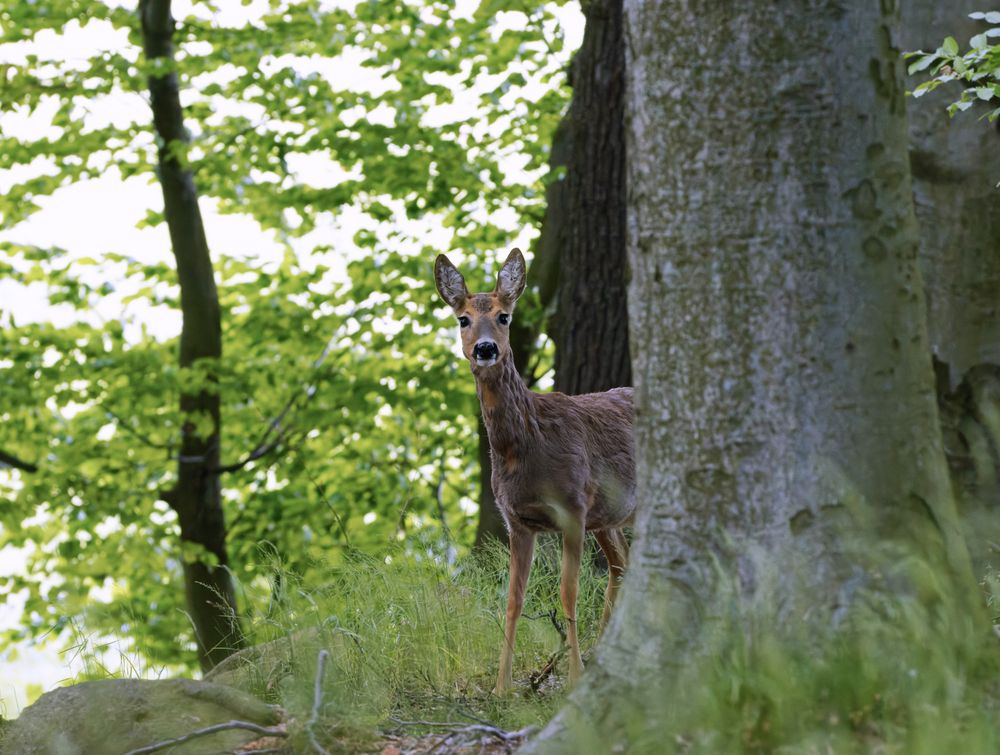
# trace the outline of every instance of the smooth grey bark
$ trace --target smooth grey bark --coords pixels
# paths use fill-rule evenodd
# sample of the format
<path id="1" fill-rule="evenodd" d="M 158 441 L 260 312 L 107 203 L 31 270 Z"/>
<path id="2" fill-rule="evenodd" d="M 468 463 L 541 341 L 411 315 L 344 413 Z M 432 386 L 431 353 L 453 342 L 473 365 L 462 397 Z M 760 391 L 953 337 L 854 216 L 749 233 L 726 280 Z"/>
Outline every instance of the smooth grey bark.
<path id="1" fill-rule="evenodd" d="M 921 98 L 908 98 L 910 153 L 916 214 L 920 227 L 920 259 L 926 281 L 930 344 L 935 354 L 947 369 L 949 386 L 954 388 L 974 365 L 985 363 L 1000 364 L 1000 215 L 1000 194 L 995 187 L 1000 178 L 1000 135 L 996 127 L 978 119 L 983 113 L 978 108 L 950 119 L 945 106 L 959 97 L 958 85 L 947 86 Z M 905 50 L 934 50 L 946 36 L 955 36 L 963 47 L 971 36 L 984 30 L 983 23 L 969 20 L 968 13 L 985 9 L 980 0 L 953 0 L 945 4 L 934 0 L 913 0 L 903 5 L 902 45 Z M 910 77 L 906 87 L 913 88 L 922 78 Z"/>
<path id="2" fill-rule="evenodd" d="M 681 3 L 664 0 L 629 0 L 624 4 L 627 81 L 629 312 L 636 401 L 637 482 L 640 505 L 632 556 L 618 608 L 579 689 L 527 751 L 616 751 L 630 719 L 646 726 L 636 708 L 668 679 L 691 647 L 716 586 L 717 564 L 736 575 L 742 596 L 772 589 L 784 619 L 836 617 L 858 575 L 844 557 L 850 528 L 929 519 L 959 578 L 971 579 L 942 450 L 912 201 L 896 3 Z"/>
<path id="3" fill-rule="evenodd" d="M 989 558 L 992 527 L 981 526 L 993 517 L 993 507 L 1000 503 L 1000 306 L 1000 194 L 995 187 L 1000 178 L 1000 133 L 995 126 L 981 120 L 986 104 L 950 119 L 945 108 L 960 95 L 958 85 L 950 85 L 925 96 L 908 100 L 910 152 L 916 214 L 920 228 L 920 260 L 927 290 L 930 344 L 936 359 L 945 447 L 974 558 Z M 955 37 L 963 44 L 985 26 L 968 18 L 969 13 L 983 9 L 979 0 L 954 0 L 950 3 L 916 0 L 903 6 L 903 44 L 907 50 L 934 50 L 948 34 Z M 925 74 L 909 78 L 907 86 L 914 87 Z"/>
<path id="4" fill-rule="evenodd" d="M 220 313 L 214 274 L 192 173 L 179 159 L 177 150 L 189 144 L 189 136 L 184 124 L 176 74 L 171 70 L 174 62 L 173 34 L 174 28 L 170 0 L 142 0 L 139 10 L 146 61 L 161 61 L 167 71 L 161 75 L 149 75 L 149 86 L 154 125 L 159 142 L 159 176 L 164 198 L 164 212 L 176 263 L 181 296 L 182 325 L 178 363 L 185 369 L 202 360 L 220 359 L 222 353 Z M 182 542 L 192 543 L 211 554 L 186 553 L 183 562 L 187 608 L 194 627 L 200 665 L 206 671 L 244 644 L 236 610 L 235 590 L 229 570 L 220 480 L 220 408 L 218 391 L 204 390 L 194 393 L 181 393 L 180 410 L 185 417 L 176 485 L 163 497 L 177 513 Z M 197 433 L 195 419 L 200 415 L 210 417 L 212 430 L 206 437 Z"/>

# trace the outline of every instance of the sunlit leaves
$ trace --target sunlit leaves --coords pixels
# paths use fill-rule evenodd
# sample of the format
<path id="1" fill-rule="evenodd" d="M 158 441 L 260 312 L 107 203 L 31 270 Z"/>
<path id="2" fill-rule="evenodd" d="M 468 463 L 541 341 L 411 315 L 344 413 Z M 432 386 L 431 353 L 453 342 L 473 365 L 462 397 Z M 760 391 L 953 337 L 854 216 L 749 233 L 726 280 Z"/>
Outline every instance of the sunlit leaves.
<path id="1" fill-rule="evenodd" d="M 471 542 L 478 485 L 474 383 L 454 353 L 451 321 L 439 321 L 429 267 L 435 253 L 404 224 L 422 218 L 451 235 L 442 245 L 470 253 L 472 275 L 523 228 L 540 220 L 549 141 L 567 102 L 563 37 L 549 6 L 483 2 L 471 15 L 459 15 L 451 2 L 365 0 L 349 10 L 304 0 L 275 3 L 259 18 L 199 2 L 176 21 L 177 70 L 191 143 L 177 154 L 193 169 L 200 196 L 225 212 L 248 214 L 275 237 L 285 257 L 264 263 L 252 249 L 239 258 L 214 255 L 223 325 L 223 358 L 218 364 L 177 367 L 177 342 L 151 338 L 133 304 L 149 315 L 178 309 L 173 266 L 149 259 L 142 249 L 114 249 L 86 261 L 64 250 L 9 244 L 0 248 L 0 274 L 71 315 L 68 326 L 16 322 L 0 308 L 0 447 L 40 466 L 38 474 L 0 473 L 0 544 L 34 548 L 27 572 L 0 582 L 0 595 L 26 590 L 26 625 L 6 639 L 49 636 L 74 617 L 85 617 L 88 631 L 134 637 L 140 650 L 163 663 L 189 660 L 177 520 L 166 500 L 175 481 L 181 426 L 210 419 L 180 414 L 181 390 L 217 390 L 222 400 L 221 461 L 243 466 L 221 476 L 231 568 L 238 582 L 262 580 L 273 557 L 302 575 L 352 549 L 376 552 L 409 535 L 462 547 Z M 134 10 L 72 0 L 8 4 L 0 8 L 0 40 L 11 62 L 0 67 L 0 113 L 30 119 L 31 129 L 0 137 L 0 167 L 13 183 L 0 195 L 0 227 L 15 227 L 62 186 L 110 172 L 154 180 L 157 148 L 151 128 L 146 89 L 151 63 L 143 61 Z M 309 254 L 290 242 L 335 222 L 350 210 L 355 244 L 343 249 L 322 238 Z M 64 44 L 96 29 L 100 42 L 83 54 L 59 56 Z M 93 312 L 112 293 L 121 297 L 122 316 L 103 320 Z M 146 228 L 163 224 L 162 206 L 150 206 L 139 223 Z M 99 217 L 86 232 L 101 233 Z"/>
<path id="2" fill-rule="evenodd" d="M 1000 36 L 1000 12 L 979 12 L 970 14 L 971 18 L 993 25 L 985 31 L 975 35 L 969 41 L 969 51 L 963 54 L 956 39 L 948 36 L 935 51 L 930 53 L 920 51 L 907 53 L 906 57 L 912 61 L 908 67 L 908 74 L 913 74 L 926 72 L 930 77 L 912 90 L 913 97 L 920 97 L 944 84 L 955 81 L 963 83 L 962 95 L 948 106 L 948 113 L 953 116 L 957 113 L 968 110 L 977 102 L 987 102 L 993 100 L 1000 92 L 1000 45 L 991 45 L 989 40 Z M 1000 117 L 1000 108 L 994 108 L 983 116 L 993 121 Z"/>

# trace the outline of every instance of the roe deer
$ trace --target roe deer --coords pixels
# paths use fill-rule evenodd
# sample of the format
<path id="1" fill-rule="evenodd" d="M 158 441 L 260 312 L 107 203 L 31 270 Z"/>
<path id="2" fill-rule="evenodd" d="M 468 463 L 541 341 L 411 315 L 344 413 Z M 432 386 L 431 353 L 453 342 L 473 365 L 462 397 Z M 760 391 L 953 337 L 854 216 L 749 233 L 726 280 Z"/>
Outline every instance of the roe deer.
<path id="1" fill-rule="evenodd" d="M 494 291 L 470 295 L 462 275 L 443 254 L 435 261 L 435 281 L 440 296 L 454 311 L 460 324 L 463 352 L 474 374 L 491 450 L 493 492 L 510 536 L 510 579 L 505 629 L 496 691 L 503 694 L 512 688 L 512 661 L 517 622 L 520 616 L 537 532 L 561 531 L 563 543 L 560 595 L 568 626 L 569 681 L 572 686 L 584 670 L 577 637 L 576 610 L 579 572 L 587 530 L 593 532 L 610 565 L 601 628 L 608 620 L 627 562 L 628 544 L 621 527 L 631 523 L 635 508 L 632 388 L 616 388 L 606 392 L 572 396 L 560 393 L 538 394 L 529 390 L 514 367 L 508 328 L 516 300 L 524 291 L 526 271 L 522 253 L 514 248 L 500 270 Z"/>

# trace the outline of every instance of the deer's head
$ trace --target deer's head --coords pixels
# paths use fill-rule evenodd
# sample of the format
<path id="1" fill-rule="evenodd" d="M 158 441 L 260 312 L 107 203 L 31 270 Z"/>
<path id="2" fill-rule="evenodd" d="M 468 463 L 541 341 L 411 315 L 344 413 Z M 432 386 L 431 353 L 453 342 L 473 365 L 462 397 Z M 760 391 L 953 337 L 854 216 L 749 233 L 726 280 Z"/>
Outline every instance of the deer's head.
<path id="1" fill-rule="evenodd" d="M 474 372 L 494 365 L 509 353 L 509 327 L 515 303 L 525 288 L 526 269 L 524 259 L 519 249 L 513 249 L 498 274 L 494 291 L 487 293 L 469 294 L 464 277 L 444 255 L 438 255 L 435 264 L 435 282 L 440 296 L 453 310 L 460 324 L 463 352 Z"/>

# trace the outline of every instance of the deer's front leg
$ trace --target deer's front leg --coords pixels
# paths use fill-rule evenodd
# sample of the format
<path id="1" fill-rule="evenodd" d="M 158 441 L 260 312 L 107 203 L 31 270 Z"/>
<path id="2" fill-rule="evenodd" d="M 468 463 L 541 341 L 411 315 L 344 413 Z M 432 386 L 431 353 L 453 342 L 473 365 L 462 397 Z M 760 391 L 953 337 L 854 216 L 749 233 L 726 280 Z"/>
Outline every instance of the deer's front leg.
<path id="1" fill-rule="evenodd" d="M 522 611 L 525 590 L 532 563 L 535 541 L 534 533 L 516 526 L 512 526 L 509 533 L 510 547 L 510 576 L 503 645 L 501 651 L 499 672 L 495 691 L 499 694 L 507 693 L 512 687 L 512 665 L 517 623 Z"/>
<path id="2" fill-rule="evenodd" d="M 560 593 L 567 623 L 567 640 L 569 648 L 569 685 L 575 685 L 583 673 L 583 664 L 578 641 L 576 608 L 579 576 L 585 538 L 585 528 L 583 520 L 574 520 L 567 523 L 563 530 L 562 564 Z"/>

